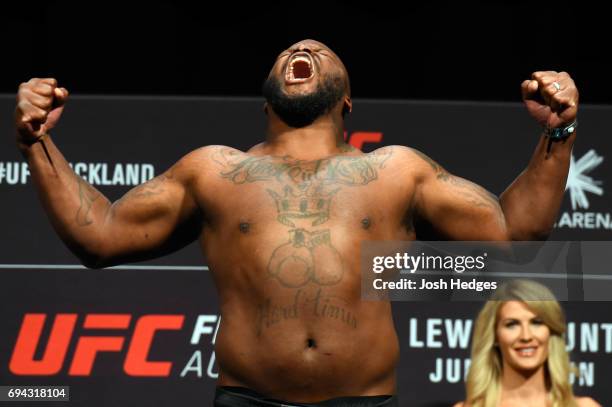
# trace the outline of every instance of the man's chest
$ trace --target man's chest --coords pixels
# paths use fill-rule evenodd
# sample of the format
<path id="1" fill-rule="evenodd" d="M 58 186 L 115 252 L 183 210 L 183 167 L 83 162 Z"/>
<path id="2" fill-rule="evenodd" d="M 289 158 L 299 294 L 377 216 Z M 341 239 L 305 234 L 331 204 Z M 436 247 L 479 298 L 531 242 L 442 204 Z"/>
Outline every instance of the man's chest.
<path id="1" fill-rule="evenodd" d="M 208 220 L 226 224 L 253 223 L 284 226 L 291 228 L 306 228 L 329 227 L 333 225 L 353 225 L 367 229 L 376 222 L 402 222 L 411 207 L 410 192 L 404 187 L 402 191 L 394 190 L 381 181 L 380 183 L 358 187 L 314 183 L 307 186 L 288 183 L 267 182 L 239 185 L 227 185 L 214 191 L 213 196 L 207 198 L 203 204 Z"/>
<path id="2" fill-rule="evenodd" d="M 355 156 L 340 156 L 316 160 L 297 160 L 286 157 L 231 155 L 223 156 L 222 151 L 217 159 L 218 167 L 212 178 L 198 187 L 198 201 L 210 221 L 226 224 L 234 224 L 242 222 L 253 222 L 283 225 L 289 228 L 315 228 L 336 225 L 360 225 L 366 229 L 374 222 L 401 222 L 411 207 L 415 188 L 407 177 L 396 174 L 391 166 L 385 164 L 390 158 L 390 154 L 370 154 Z"/>

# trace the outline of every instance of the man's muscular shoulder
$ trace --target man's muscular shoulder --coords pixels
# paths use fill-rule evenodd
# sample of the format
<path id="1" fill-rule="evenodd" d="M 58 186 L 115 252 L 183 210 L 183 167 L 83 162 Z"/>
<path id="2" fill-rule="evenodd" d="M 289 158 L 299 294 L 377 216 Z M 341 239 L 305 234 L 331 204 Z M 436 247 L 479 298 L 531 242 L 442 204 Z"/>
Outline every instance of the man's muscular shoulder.
<path id="1" fill-rule="evenodd" d="M 181 178 L 186 182 L 190 183 L 195 182 L 202 182 L 203 180 L 210 179 L 210 175 L 216 171 L 218 167 L 226 165 L 228 162 L 236 160 L 245 155 L 245 153 L 241 151 L 231 147 L 220 145 L 209 145 L 194 150 L 182 157 L 173 167 L 173 173 Z"/>
<path id="2" fill-rule="evenodd" d="M 400 179 L 409 180 L 417 184 L 430 174 L 438 165 L 426 155 L 419 151 L 410 147 L 398 145 L 390 145 L 378 149 L 368 154 L 375 157 L 384 157 L 385 165 L 391 174 Z"/>

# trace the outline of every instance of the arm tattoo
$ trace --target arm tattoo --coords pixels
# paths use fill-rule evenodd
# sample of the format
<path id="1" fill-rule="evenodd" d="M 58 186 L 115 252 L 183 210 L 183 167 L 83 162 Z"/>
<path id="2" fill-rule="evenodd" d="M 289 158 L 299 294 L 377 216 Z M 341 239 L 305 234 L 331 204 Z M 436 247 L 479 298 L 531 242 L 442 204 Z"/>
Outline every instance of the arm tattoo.
<path id="1" fill-rule="evenodd" d="M 445 172 L 445 170 L 437 163 L 428 156 L 420 151 L 415 149 L 412 149 L 412 151 L 422 158 L 425 161 L 429 164 L 436 173 L 436 174 L 440 174 L 441 172 Z"/>
<path id="2" fill-rule="evenodd" d="M 449 183 L 458 188 L 457 192 L 468 200 L 472 204 L 478 207 L 487 207 L 495 209 L 499 209 L 499 201 L 493 194 L 476 184 L 464 179 L 450 175 L 446 172 L 446 176 L 438 178 Z"/>
<path id="3" fill-rule="evenodd" d="M 438 180 L 449 183 L 450 184 L 457 188 L 455 192 L 461 195 L 470 203 L 478 207 L 488 207 L 494 209 L 499 209 L 499 202 L 496 196 L 478 185 L 462 178 L 454 176 L 449 173 L 441 166 L 439 164 L 423 153 L 417 150 L 412 150 L 431 166 L 434 171 Z"/>
<path id="4" fill-rule="evenodd" d="M 79 207 L 76 214 L 76 223 L 80 226 L 87 226 L 93 223 L 93 220 L 90 216 L 91 209 L 95 200 L 99 198 L 100 194 L 83 179 L 79 176 L 77 176 L 77 180 L 79 191 L 80 206 Z"/>
<path id="5" fill-rule="evenodd" d="M 501 228 L 505 228 L 506 224 L 503 211 L 500 205 L 499 200 L 495 195 L 478 185 L 462 178 L 453 176 L 449 173 L 441 166 L 429 157 L 418 150 L 414 150 L 420 157 L 430 165 L 435 172 L 437 180 L 451 184 L 454 188 L 454 192 L 458 194 L 470 204 L 479 208 L 487 208 L 492 211 L 495 216 L 495 220 Z"/>
<path id="6" fill-rule="evenodd" d="M 111 208 L 111 215 L 114 215 L 114 211 L 120 206 L 131 199 L 147 198 L 161 194 L 165 191 L 164 185 L 165 181 L 175 179 L 172 170 L 170 170 L 146 182 L 131 189 L 122 197 L 113 204 Z"/>

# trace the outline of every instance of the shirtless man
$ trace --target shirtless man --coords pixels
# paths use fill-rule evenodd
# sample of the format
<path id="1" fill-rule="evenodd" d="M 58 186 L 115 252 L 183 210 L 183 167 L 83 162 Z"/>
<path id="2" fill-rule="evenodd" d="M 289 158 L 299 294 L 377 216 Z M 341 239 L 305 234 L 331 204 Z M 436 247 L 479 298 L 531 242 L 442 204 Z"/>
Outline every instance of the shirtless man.
<path id="1" fill-rule="evenodd" d="M 412 240 L 423 237 L 453 240 L 544 240 L 551 230 L 563 197 L 575 132 L 558 140 L 543 131 L 529 165 L 498 199 L 479 186 L 450 174 L 434 161 L 414 149 L 400 146 L 383 147 L 367 155 L 343 142 L 344 116 L 352 110 L 348 73 L 339 58 L 321 42 L 305 40 L 295 44 L 279 55 L 263 87 L 268 125 L 265 141 L 244 152 L 225 146 L 205 146 L 186 155 L 166 172 L 135 188 L 113 204 L 72 170 L 48 134 L 59 118 L 69 93 L 53 79 L 34 79 L 20 85 L 15 119 L 19 149 L 27 160 L 42 203 L 57 233 L 86 267 L 98 268 L 159 257 L 197 240 L 207 259 L 219 294 L 222 323 L 215 345 L 219 374 L 215 406 L 297 405 L 334 399 L 323 405 L 397 405 L 395 372 L 399 351 L 389 302 L 360 301 L 360 266 L 358 249 L 362 240 Z M 578 92 L 568 73 L 536 72 L 521 85 L 527 111 L 544 127 L 565 128 L 576 119 Z"/>

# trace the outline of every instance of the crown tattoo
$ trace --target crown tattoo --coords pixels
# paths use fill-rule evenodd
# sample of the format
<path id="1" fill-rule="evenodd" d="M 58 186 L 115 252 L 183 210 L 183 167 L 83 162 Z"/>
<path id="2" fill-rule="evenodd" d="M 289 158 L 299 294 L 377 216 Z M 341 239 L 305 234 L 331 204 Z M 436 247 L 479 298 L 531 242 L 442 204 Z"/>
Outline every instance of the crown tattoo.
<path id="1" fill-rule="evenodd" d="M 304 219 L 313 218 L 312 226 L 316 226 L 328 220 L 332 196 L 339 190 L 339 188 L 329 191 L 324 191 L 320 188 L 313 189 L 306 189 L 296 192 L 289 186 L 285 186 L 282 196 L 270 189 L 266 190 L 274 198 L 278 213 L 278 220 L 282 223 L 288 226 L 295 227 L 295 225 L 291 219 Z"/>

